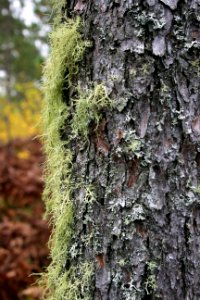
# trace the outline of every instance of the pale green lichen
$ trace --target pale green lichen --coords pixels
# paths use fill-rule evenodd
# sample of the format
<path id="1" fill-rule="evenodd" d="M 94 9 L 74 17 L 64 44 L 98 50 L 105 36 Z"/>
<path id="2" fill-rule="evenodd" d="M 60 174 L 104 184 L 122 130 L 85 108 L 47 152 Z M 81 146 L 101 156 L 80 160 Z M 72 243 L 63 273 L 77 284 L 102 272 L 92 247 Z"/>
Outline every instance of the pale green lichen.
<path id="1" fill-rule="evenodd" d="M 43 277 L 47 292 L 44 298 L 49 299 L 61 300 L 63 299 L 70 300 L 89 299 L 88 292 L 92 271 L 92 267 L 89 262 L 84 262 L 80 265 L 76 267 L 72 265 L 66 270 L 65 263 L 70 259 L 69 251 L 71 239 L 73 232 L 72 228 L 74 217 L 74 208 L 72 194 L 74 189 L 71 178 L 72 155 L 67 142 L 61 139 L 61 132 L 68 117 L 68 108 L 63 101 L 63 90 L 65 82 L 69 88 L 72 84 L 73 77 L 78 71 L 78 67 L 77 63 L 82 59 L 87 43 L 82 40 L 79 32 L 80 20 L 68 21 L 67 23 L 56 26 L 50 37 L 51 41 L 51 53 L 47 61 L 44 71 L 43 89 L 45 94 L 43 113 L 44 137 L 45 152 L 47 156 L 46 167 L 44 198 L 46 203 L 47 214 L 51 216 L 53 231 L 50 241 L 51 255 L 52 261 L 47 271 L 47 275 Z"/>
<path id="2" fill-rule="evenodd" d="M 68 0 L 49 0 L 51 4 L 52 8 L 53 19 L 54 20 L 53 25 L 55 26 L 59 25 L 62 17 L 63 17 L 61 11 L 62 13 L 62 8 L 66 7 L 67 1 Z"/>
<path id="3" fill-rule="evenodd" d="M 80 299 L 89 300 L 91 299 L 90 294 L 91 286 L 90 288 L 91 282 L 91 277 L 93 272 L 93 268 L 91 264 L 86 262 L 87 263 L 80 264 L 79 268 L 77 273 L 77 267 L 72 266 L 69 270 L 64 272 L 65 273 L 59 273 L 59 269 L 53 268 L 53 266 L 51 271 L 54 278 L 57 278 L 56 282 L 53 282 L 53 285 L 56 285 L 56 290 L 50 293 L 48 299 L 49 300 L 73 300 Z"/>
<path id="4" fill-rule="evenodd" d="M 145 288 L 147 295 L 150 295 L 152 291 L 155 291 L 157 287 L 156 277 L 155 275 L 155 271 L 157 267 L 157 265 L 155 261 L 151 261 L 147 263 L 147 271 L 148 275 L 146 280 L 145 283 Z"/>
<path id="5" fill-rule="evenodd" d="M 92 204 L 92 203 L 96 202 L 96 193 L 95 195 L 94 187 L 91 185 L 86 185 L 85 188 L 85 194 L 84 201 L 86 204 L 90 204 L 88 203 Z"/>
<path id="6" fill-rule="evenodd" d="M 56 28 L 51 34 L 51 54 L 48 59 L 44 71 L 43 88 L 45 96 L 44 102 L 43 117 L 44 131 L 45 151 L 47 155 L 47 173 L 45 194 L 48 196 L 48 203 L 47 208 L 49 213 L 53 211 L 51 206 L 52 198 L 55 205 L 55 198 L 54 192 L 60 190 L 63 183 L 61 180 L 61 174 L 65 173 L 65 177 L 70 175 L 71 170 L 70 166 L 71 162 L 71 153 L 65 146 L 66 142 L 62 141 L 60 137 L 60 132 L 64 125 L 65 120 L 68 118 L 68 111 L 67 107 L 63 101 L 63 90 L 64 82 L 67 81 L 68 87 L 71 83 L 72 78 L 78 69 L 77 62 L 81 60 L 87 44 L 81 40 L 81 36 L 78 32 L 78 28 L 80 24 L 79 20 L 75 21 L 76 22 L 71 21 L 66 24 L 63 24 Z M 68 71 L 68 76 L 64 76 L 67 69 Z M 69 166 L 66 169 L 65 165 Z M 49 194 L 51 198 L 49 201 Z M 59 159 L 59 165 L 58 162 L 58 157 Z"/>
<path id="7" fill-rule="evenodd" d="M 128 148 L 129 148 L 129 151 L 130 149 L 133 153 L 140 150 L 141 142 L 139 139 L 134 139 L 130 144 Z"/>
<path id="8" fill-rule="evenodd" d="M 196 187 L 196 191 L 199 195 L 200 193 L 200 185 L 198 185 L 197 189 Z"/>
<path id="9" fill-rule="evenodd" d="M 58 0 L 60 1 L 56 0 L 50 0 L 51 4 L 52 4 L 52 8 L 56 10 L 59 15 L 63 6 L 64 8 L 65 4 L 66 6 L 67 0 Z"/>
<path id="10" fill-rule="evenodd" d="M 103 84 L 99 84 L 91 91 L 84 94 L 80 93 L 75 105 L 75 112 L 72 123 L 72 127 L 73 133 L 75 136 L 79 135 L 83 137 L 85 140 L 88 138 L 89 132 L 89 126 L 93 121 L 96 127 L 98 127 L 100 120 L 102 116 L 102 110 L 105 108 L 113 106 L 111 100 L 108 96 L 106 88 Z"/>
<path id="11" fill-rule="evenodd" d="M 91 282 L 93 271 L 93 264 L 88 261 L 75 261 L 77 250 L 73 247 L 72 242 L 73 229 L 75 213 L 74 208 L 74 195 L 77 189 L 84 189 L 84 201 L 85 205 L 92 204 L 96 199 L 94 187 L 81 181 L 75 184 L 72 178 L 72 153 L 70 149 L 70 135 L 67 141 L 62 138 L 62 132 L 67 126 L 74 136 L 80 135 L 87 139 L 89 132 L 89 128 L 90 122 L 94 122 L 95 126 L 98 126 L 104 108 L 110 106 L 111 102 L 107 94 L 106 88 L 101 84 L 97 85 L 93 90 L 84 94 L 79 89 L 74 87 L 73 83 L 78 70 L 78 65 L 83 57 L 85 50 L 90 44 L 82 39 L 79 30 L 81 24 L 79 19 L 75 20 L 69 20 L 62 24 L 59 23 L 61 19 L 66 19 L 61 14 L 62 9 L 66 3 L 63 1 L 54 1 L 54 8 L 58 14 L 50 36 L 51 48 L 51 52 L 44 69 L 43 86 L 44 96 L 43 121 L 44 133 L 43 137 L 46 156 L 45 186 L 44 195 L 47 214 L 51 219 L 53 229 L 49 244 L 50 245 L 51 263 L 43 277 L 42 281 L 46 288 L 44 299 L 55 300 L 87 300 L 91 299 Z M 75 111 L 72 122 L 69 121 L 71 111 L 64 101 L 67 96 L 69 87 L 77 91 L 77 97 L 75 105 Z"/>

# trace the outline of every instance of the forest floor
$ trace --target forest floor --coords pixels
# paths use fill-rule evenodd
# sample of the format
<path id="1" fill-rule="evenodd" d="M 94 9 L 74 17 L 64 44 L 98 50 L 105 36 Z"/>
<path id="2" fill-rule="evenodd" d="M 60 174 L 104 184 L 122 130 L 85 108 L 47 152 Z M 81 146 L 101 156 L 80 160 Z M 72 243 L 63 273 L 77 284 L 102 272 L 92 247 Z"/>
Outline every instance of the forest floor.
<path id="1" fill-rule="evenodd" d="M 16 139 L 6 145 L 0 144 L 0 300 L 33 300 L 41 298 L 42 290 L 37 284 L 37 280 L 39 276 L 34 274 L 43 272 L 49 263 L 49 253 L 47 245 L 50 232 L 47 222 L 43 220 L 44 206 L 41 199 L 43 184 L 42 172 L 44 160 L 40 142 L 36 139 Z"/>

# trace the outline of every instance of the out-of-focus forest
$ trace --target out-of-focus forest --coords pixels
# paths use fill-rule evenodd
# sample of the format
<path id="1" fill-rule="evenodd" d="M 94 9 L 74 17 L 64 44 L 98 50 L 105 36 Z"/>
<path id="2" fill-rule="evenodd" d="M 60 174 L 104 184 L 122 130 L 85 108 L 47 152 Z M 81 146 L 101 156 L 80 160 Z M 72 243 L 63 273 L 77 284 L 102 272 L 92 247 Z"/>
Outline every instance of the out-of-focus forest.
<path id="1" fill-rule="evenodd" d="M 41 299 L 42 290 L 37 285 L 38 273 L 42 273 L 49 262 L 47 243 L 49 236 L 49 229 L 47 224 L 43 219 L 44 208 L 41 197 L 43 186 L 42 170 L 44 161 L 40 139 L 41 132 L 40 127 L 40 114 L 42 99 L 40 85 L 43 63 L 48 51 L 47 42 L 48 26 L 51 16 L 51 9 L 45 0 L 0 0 L 0 7 L 0 124 L 0 300 Z"/>

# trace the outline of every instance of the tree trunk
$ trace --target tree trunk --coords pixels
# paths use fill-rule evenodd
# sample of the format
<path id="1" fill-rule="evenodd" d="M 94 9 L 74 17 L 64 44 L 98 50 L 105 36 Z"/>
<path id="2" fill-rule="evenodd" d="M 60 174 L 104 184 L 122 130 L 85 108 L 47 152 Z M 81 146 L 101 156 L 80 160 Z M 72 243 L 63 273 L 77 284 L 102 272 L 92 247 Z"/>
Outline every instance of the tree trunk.
<path id="1" fill-rule="evenodd" d="M 71 256 L 66 265 L 66 269 L 73 265 L 79 265 L 83 262 L 89 262 L 94 266 L 89 297 L 94 300 L 145 300 L 149 299 L 178 300 L 200 300 L 200 199 L 199 195 L 200 155 L 200 110 L 199 89 L 200 67 L 199 57 L 200 39 L 199 21 L 200 5 L 199 0 L 109 0 L 87 1 L 68 1 L 67 15 L 70 19 L 79 14 L 85 25 L 82 30 L 83 38 L 92 42 L 80 64 L 80 69 L 76 79 L 81 90 L 89 90 L 97 84 L 105 86 L 113 106 L 101 109 L 101 117 L 98 123 L 88 120 L 88 134 L 86 139 L 79 135 L 74 137 L 70 143 L 73 156 L 72 177 L 75 183 L 83 182 L 87 188 L 77 187 L 73 194 L 75 209 L 74 231 L 69 252 Z M 64 140 L 68 134 L 67 126 L 63 133 Z"/>

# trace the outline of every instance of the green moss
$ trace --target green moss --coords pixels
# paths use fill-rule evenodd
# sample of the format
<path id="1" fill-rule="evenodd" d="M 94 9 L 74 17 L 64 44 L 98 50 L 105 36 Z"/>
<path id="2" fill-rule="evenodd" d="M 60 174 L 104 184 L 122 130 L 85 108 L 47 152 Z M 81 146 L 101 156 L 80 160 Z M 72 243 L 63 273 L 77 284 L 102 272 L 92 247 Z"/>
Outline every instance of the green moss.
<path id="1" fill-rule="evenodd" d="M 78 71 L 78 63 L 81 59 L 87 46 L 86 42 L 82 41 L 79 31 L 80 21 L 69 21 L 65 24 L 56 26 L 50 37 L 51 43 L 51 53 L 44 68 L 43 87 L 45 97 L 44 102 L 43 114 L 44 138 L 45 152 L 47 156 L 46 167 L 44 199 L 46 203 L 47 214 L 51 216 L 53 231 L 50 243 L 52 262 L 48 268 L 47 273 L 43 278 L 48 292 L 45 296 L 46 299 L 51 299 L 60 300 L 64 299 L 75 300 L 83 299 L 88 299 L 87 292 L 92 271 L 92 267 L 88 262 L 84 262 L 80 265 L 75 267 L 72 263 L 69 269 L 65 268 L 66 263 L 70 258 L 69 250 L 73 231 L 74 209 L 72 193 L 74 189 L 71 178 L 72 155 L 67 141 L 62 141 L 60 133 L 64 126 L 69 115 L 68 108 L 63 101 L 63 87 L 67 81 L 67 86 L 71 86 L 73 77 Z M 66 76 L 66 69 L 69 74 Z"/>
<path id="2" fill-rule="evenodd" d="M 109 107 L 113 104 L 108 96 L 105 86 L 101 84 L 99 84 L 91 91 L 87 93 L 81 95 L 81 92 L 79 97 L 80 98 L 76 100 L 76 105 L 75 112 L 72 123 L 72 129 L 75 136 L 79 135 L 86 139 L 88 138 L 89 130 L 89 126 L 93 121 L 97 127 L 102 116 L 102 110 L 107 107 Z"/>

